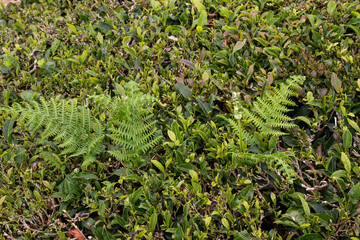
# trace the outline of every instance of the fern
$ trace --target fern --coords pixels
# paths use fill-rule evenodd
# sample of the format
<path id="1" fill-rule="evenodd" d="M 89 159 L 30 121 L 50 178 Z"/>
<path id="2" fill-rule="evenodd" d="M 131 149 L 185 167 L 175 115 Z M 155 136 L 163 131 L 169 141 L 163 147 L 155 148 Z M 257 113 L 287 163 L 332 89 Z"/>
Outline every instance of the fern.
<path id="1" fill-rule="evenodd" d="M 33 137 L 40 129 L 42 140 L 53 138 L 53 140 L 59 143 L 58 147 L 62 149 L 59 155 L 67 155 L 70 157 L 83 156 L 86 161 L 83 161 L 83 166 L 86 166 L 90 164 L 95 160 L 95 156 L 101 151 L 102 143 L 104 137 L 103 128 L 98 120 L 92 117 L 89 109 L 77 105 L 76 99 L 66 101 L 52 98 L 48 103 L 42 96 L 39 101 L 32 101 L 24 106 L 17 103 L 11 109 L 15 118 L 19 117 L 18 122 L 28 128 Z"/>
<path id="2" fill-rule="evenodd" d="M 296 173 L 292 166 L 292 162 L 290 157 L 287 152 L 276 152 L 278 153 L 268 154 L 245 153 L 234 153 L 235 157 L 242 159 L 243 161 L 244 162 L 250 165 L 254 165 L 260 162 L 265 162 L 268 166 L 270 169 L 274 169 L 279 174 L 281 174 L 291 185 L 296 178 Z"/>
<path id="3" fill-rule="evenodd" d="M 135 82 L 130 82 L 125 85 L 125 89 L 121 89 L 117 92 L 121 95 L 112 100 L 111 104 L 112 122 L 114 127 L 109 129 L 112 133 L 108 135 L 117 146 L 112 150 L 108 151 L 111 155 L 120 160 L 127 162 L 131 161 L 134 165 L 138 165 L 142 162 L 141 156 L 147 151 L 152 148 L 161 140 L 162 136 L 158 132 L 155 127 L 156 121 L 150 121 L 154 117 L 151 113 L 151 106 L 150 106 L 155 99 L 147 95 L 141 93 Z"/>
<path id="4" fill-rule="evenodd" d="M 253 104 L 253 108 L 250 110 L 236 103 L 234 115 L 242 115 L 250 121 L 254 126 L 260 130 L 260 134 L 267 136 L 271 135 L 274 136 L 281 136 L 287 134 L 281 130 L 284 129 L 289 129 L 297 126 L 290 121 L 294 120 L 285 114 L 291 110 L 286 106 L 296 106 L 295 102 L 290 99 L 291 96 L 297 96 L 297 90 L 299 89 L 305 78 L 301 76 L 293 76 L 284 83 L 281 83 L 279 88 L 275 88 L 272 92 L 266 91 L 263 97 L 257 97 L 256 101 Z"/>
<path id="5" fill-rule="evenodd" d="M 65 172 L 66 166 L 63 161 L 62 162 L 60 158 L 57 154 L 47 151 L 41 151 L 40 155 L 47 164 L 51 167 L 53 167 L 52 173 L 53 172 L 59 170 L 62 176 L 65 176 Z"/>
<path id="6" fill-rule="evenodd" d="M 239 140 L 244 142 L 248 145 L 250 145 L 254 143 L 254 136 L 251 134 L 241 126 L 239 122 L 237 122 L 241 120 L 239 118 L 238 121 L 236 121 L 230 118 L 223 116 L 221 116 L 222 118 L 228 122 L 233 132 Z"/>
<path id="7" fill-rule="evenodd" d="M 107 119 L 107 130 L 109 134 L 105 134 L 105 125 L 98 119 L 92 115 L 90 108 L 79 106 L 76 99 L 66 101 L 53 98 L 47 101 L 42 97 L 37 101 L 32 101 L 23 105 L 16 103 L 11 107 L 8 108 L 7 112 L 12 112 L 13 118 L 18 118 L 18 124 L 26 127 L 34 138 L 39 131 L 43 140 L 51 139 L 56 142 L 61 150 L 59 154 L 69 158 L 81 156 L 83 159 L 82 166 L 86 167 L 95 161 L 98 154 L 105 151 L 104 144 L 106 135 L 112 140 L 115 145 L 110 150 L 106 151 L 119 160 L 130 162 L 137 166 L 143 161 L 143 155 L 150 149 L 154 147 L 162 138 L 156 127 L 156 121 L 151 121 L 154 116 L 151 112 L 152 104 L 155 99 L 152 97 L 141 93 L 136 83 L 132 81 L 123 86 L 117 85 L 118 91 L 118 95 L 113 98 L 108 95 L 91 96 L 89 100 L 94 100 L 96 109 L 102 109 L 102 113 Z M 57 163 L 56 156 L 49 152 L 43 152 L 41 156 L 56 168 L 60 167 Z"/>
<path id="8" fill-rule="evenodd" d="M 275 88 L 271 91 L 266 91 L 263 96 L 256 99 L 251 110 L 242 106 L 239 100 L 238 94 L 234 93 L 233 97 L 234 103 L 234 116 L 237 121 L 224 117 L 230 125 L 236 137 L 240 140 L 237 147 L 231 140 L 229 147 L 232 152 L 233 157 L 239 158 L 243 160 L 243 163 L 252 165 L 261 162 L 266 162 L 270 169 L 275 169 L 287 179 L 291 184 L 297 175 L 291 166 L 291 159 L 286 153 L 262 154 L 248 153 L 244 147 L 251 145 L 255 142 L 255 136 L 247 131 L 245 127 L 241 125 L 243 122 L 249 122 L 259 130 L 259 134 L 265 136 L 281 136 L 287 134 L 282 131 L 282 129 L 289 129 L 297 126 L 291 122 L 293 119 L 285 114 L 291 110 L 287 106 L 296 106 L 295 102 L 290 99 L 291 96 L 296 96 L 298 90 L 305 79 L 304 77 L 298 76 L 293 76 L 284 83 L 281 83 L 279 88 Z"/>

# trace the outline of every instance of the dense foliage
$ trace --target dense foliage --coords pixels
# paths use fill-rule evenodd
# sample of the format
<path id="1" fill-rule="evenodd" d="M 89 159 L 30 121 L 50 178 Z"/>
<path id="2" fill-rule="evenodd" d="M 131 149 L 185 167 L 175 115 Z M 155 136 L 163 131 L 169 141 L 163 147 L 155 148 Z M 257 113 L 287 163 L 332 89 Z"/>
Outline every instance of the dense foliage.
<path id="1" fill-rule="evenodd" d="M 356 0 L 343 1 L 297 0 L 192 0 L 186 1 L 164 0 L 96 0 L 92 1 L 26 0 L 19 6 L 11 4 L 0 9 L 0 239 L 164 239 L 349 239 L 360 237 L 360 119 L 360 3 Z"/>

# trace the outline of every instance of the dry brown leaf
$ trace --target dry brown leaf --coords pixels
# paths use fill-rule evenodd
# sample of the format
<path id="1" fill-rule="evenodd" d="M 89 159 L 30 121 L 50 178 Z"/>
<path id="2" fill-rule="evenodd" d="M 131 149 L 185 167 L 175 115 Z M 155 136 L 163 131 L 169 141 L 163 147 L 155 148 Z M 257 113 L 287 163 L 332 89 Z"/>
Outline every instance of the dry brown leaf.
<path id="1" fill-rule="evenodd" d="M 68 231 L 67 235 L 69 236 L 67 237 L 72 237 L 77 239 L 78 240 L 86 240 L 86 239 L 82 233 L 81 233 L 79 229 L 74 229 L 69 231 Z"/>

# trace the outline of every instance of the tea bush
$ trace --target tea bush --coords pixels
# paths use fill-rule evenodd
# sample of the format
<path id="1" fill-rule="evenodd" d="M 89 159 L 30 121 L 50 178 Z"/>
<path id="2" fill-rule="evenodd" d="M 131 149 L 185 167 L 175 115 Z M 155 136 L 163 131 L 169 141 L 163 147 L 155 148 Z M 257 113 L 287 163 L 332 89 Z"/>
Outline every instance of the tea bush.
<path id="1" fill-rule="evenodd" d="M 360 152 L 359 138 L 360 86 L 360 3 L 356 0 L 343 1 L 265 0 L 201 0 L 182 1 L 168 0 L 96 1 L 25 0 L 19 6 L 10 4 L 0 10 L 0 187 L 0 239 L 300 239 L 357 239 L 360 235 Z"/>

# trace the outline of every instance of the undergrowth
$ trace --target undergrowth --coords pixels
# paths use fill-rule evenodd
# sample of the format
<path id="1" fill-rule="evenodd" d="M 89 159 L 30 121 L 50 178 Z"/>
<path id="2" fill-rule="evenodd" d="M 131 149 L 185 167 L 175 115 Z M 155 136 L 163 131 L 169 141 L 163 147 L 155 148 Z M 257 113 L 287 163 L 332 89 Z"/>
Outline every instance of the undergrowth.
<path id="1" fill-rule="evenodd" d="M 260 0 L 234 1 L 201 0 L 181 1 L 168 0 L 100 1 L 25 0 L 19 5 L 11 4 L 0 10 L 0 239 L 237 239 L 331 239 L 358 239 L 360 234 L 359 210 L 360 188 L 359 146 L 360 79 L 360 1 L 294 1 L 264 1 Z"/>

